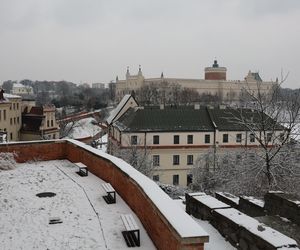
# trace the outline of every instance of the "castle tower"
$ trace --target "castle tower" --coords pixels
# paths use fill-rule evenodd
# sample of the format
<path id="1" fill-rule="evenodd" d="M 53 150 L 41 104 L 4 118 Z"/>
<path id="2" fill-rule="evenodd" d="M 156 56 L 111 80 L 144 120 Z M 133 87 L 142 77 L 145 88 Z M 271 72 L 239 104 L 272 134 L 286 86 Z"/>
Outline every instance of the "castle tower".
<path id="1" fill-rule="evenodd" d="M 226 67 L 219 67 L 217 60 L 214 60 L 214 65 L 213 63 L 212 67 L 206 67 L 205 70 L 205 80 L 226 80 L 226 74 L 227 70 Z"/>

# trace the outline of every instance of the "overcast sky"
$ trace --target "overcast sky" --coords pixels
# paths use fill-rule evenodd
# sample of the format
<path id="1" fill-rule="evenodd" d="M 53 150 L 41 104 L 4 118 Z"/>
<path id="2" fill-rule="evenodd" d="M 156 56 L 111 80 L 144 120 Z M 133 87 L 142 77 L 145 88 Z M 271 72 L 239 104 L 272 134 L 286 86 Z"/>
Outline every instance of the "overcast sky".
<path id="1" fill-rule="evenodd" d="M 284 86 L 294 88 L 300 87 L 300 0 L 294 0 L 165 0 L 19 0 L 0 0 L 0 77 L 2 81 L 7 79 L 20 80 L 25 78 L 35 80 L 66 80 L 76 82 L 108 82 L 115 79 L 117 74 L 121 80 L 125 77 L 126 67 L 129 66 L 131 74 L 136 74 L 140 63 L 145 77 L 158 77 L 163 70 L 165 77 L 192 78 L 204 78 L 204 67 L 211 65 L 216 57 L 220 66 L 227 67 L 227 79 L 243 79 L 249 70 L 259 71 L 263 80 L 274 80 L 281 75 L 281 69 L 285 73 L 289 72 L 289 76 Z"/>

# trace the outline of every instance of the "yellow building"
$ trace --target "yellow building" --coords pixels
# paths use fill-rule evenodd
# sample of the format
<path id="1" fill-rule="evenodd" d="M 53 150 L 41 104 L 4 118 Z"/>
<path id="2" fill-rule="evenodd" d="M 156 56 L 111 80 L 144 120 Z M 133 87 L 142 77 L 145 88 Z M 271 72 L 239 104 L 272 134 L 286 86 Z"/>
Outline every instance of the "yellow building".
<path id="1" fill-rule="evenodd" d="M 7 141 L 19 141 L 20 137 L 19 130 L 20 130 L 22 121 L 21 120 L 21 108 L 22 100 L 20 96 L 8 94 L 5 94 L 3 90 L 1 88 L 0 93 L 0 142 Z"/>

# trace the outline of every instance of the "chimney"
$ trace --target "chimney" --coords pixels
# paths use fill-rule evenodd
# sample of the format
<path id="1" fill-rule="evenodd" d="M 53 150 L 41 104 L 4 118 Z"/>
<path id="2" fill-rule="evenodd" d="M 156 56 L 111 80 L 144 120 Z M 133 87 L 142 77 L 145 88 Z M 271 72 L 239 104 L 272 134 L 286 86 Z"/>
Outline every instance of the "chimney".
<path id="1" fill-rule="evenodd" d="M 4 90 L 2 88 L 0 91 L 0 101 L 3 100 L 5 100 L 4 95 Z"/>

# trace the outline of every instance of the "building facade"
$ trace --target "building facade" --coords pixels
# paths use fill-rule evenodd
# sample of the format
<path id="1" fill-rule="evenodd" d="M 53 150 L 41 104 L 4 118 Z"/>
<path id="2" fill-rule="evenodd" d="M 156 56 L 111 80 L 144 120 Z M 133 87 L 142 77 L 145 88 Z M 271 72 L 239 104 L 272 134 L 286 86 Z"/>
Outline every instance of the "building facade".
<path id="1" fill-rule="evenodd" d="M 3 90 L 1 88 L 0 93 L 0 142 L 15 141 L 19 141 L 20 137 L 19 130 L 20 132 L 21 124 L 21 108 L 22 100 L 20 96 L 8 94 L 5 94 Z"/>
<path id="2" fill-rule="evenodd" d="M 59 126 L 56 120 L 55 113 L 56 109 L 54 105 L 45 105 L 42 107 L 29 107 L 31 106 L 25 108 L 22 114 L 21 140 L 25 141 L 47 139 L 59 139 Z"/>
<path id="3" fill-rule="evenodd" d="M 109 142 L 113 146 L 109 152 L 114 155 L 113 148 L 119 150 L 137 147 L 148 150 L 154 169 L 152 178 L 163 183 L 185 186 L 191 183 L 192 179 L 191 170 L 193 169 L 195 162 L 200 156 L 205 154 L 210 150 L 214 150 L 221 154 L 232 151 L 240 151 L 246 147 L 258 148 L 259 144 L 257 138 L 262 138 L 263 135 L 258 131 L 251 131 L 236 121 L 239 114 L 238 110 L 224 107 L 200 106 L 200 105 L 176 107 L 166 107 L 161 105 L 160 107 L 130 107 L 124 104 L 131 100 L 127 96 L 127 102 L 123 100 L 123 108 L 122 115 L 115 119 L 110 118 L 109 129 Z M 282 128 L 278 128 L 278 131 L 268 133 L 267 135 L 270 145 L 275 142 L 274 138 L 280 138 L 280 135 L 284 132 Z M 254 112 L 250 110 L 244 110 L 244 114 L 251 119 L 256 117 Z"/>
<path id="4" fill-rule="evenodd" d="M 258 73 L 254 73 L 249 71 L 244 80 L 227 80 L 227 71 L 226 67 L 220 67 L 215 59 L 213 66 L 211 67 L 206 67 L 204 71 L 204 79 L 194 79 L 172 78 L 165 77 L 163 73 L 157 78 L 145 78 L 140 66 L 137 75 L 131 75 L 128 67 L 125 80 L 120 80 L 116 77 L 115 91 L 117 101 L 121 100 L 125 94 L 130 94 L 135 91 L 146 85 L 154 84 L 162 88 L 172 85 L 179 85 L 179 86 L 197 91 L 200 95 L 204 94 L 206 95 L 217 96 L 224 102 L 235 101 L 239 101 L 244 90 L 254 94 L 258 92 L 258 83 L 259 85 L 261 93 L 266 93 L 277 83 L 277 79 L 275 82 L 270 81 L 268 82 L 262 81 Z"/>
<path id="5" fill-rule="evenodd" d="M 26 86 L 22 84 L 18 83 L 15 83 L 14 85 L 13 83 L 12 94 L 17 95 L 33 95 L 34 93 L 33 88 L 30 86 Z"/>

